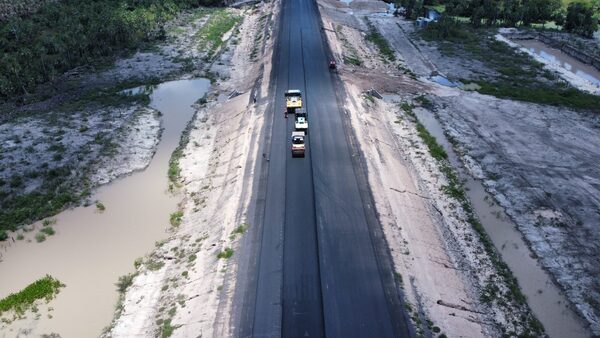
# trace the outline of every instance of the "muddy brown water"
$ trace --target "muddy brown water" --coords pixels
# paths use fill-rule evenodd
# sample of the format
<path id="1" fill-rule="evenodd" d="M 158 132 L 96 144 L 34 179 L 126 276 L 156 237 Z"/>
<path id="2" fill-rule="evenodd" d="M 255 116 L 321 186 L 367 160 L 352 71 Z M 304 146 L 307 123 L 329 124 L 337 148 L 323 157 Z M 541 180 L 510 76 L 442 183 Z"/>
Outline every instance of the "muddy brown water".
<path id="1" fill-rule="evenodd" d="M 50 304 L 40 307 L 40 318 L 36 321 L 31 319 L 35 315 L 29 314 L 28 319 L 15 321 L 10 325 L 0 324 L 0 337 L 15 337 L 20 329 L 32 329 L 31 334 L 37 336 L 50 333 L 58 333 L 64 338 L 97 337 L 105 326 L 110 324 L 118 297 L 115 284 L 120 276 L 133 272 L 133 261 L 152 250 L 155 242 L 166 237 L 170 214 L 176 210 L 179 198 L 168 191 L 167 169 L 171 154 L 179 143 L 181 134 L 194 112 L 191 105 L 208 91 L 210 83 L 207 79 L 193 79 L 162 83 L 151 90 L 151 106 L 162 112 L 163 133 L 156 152 L 149 166 L 144 170 L 117 180 L 99 189 L 91 199 L 101 201 L 106 207 L 105 212 L 98 212 L 94 206 L 76 208 L 64 211 L 54 218 L 58 221 L 54 227 L 57 233 L 42 243 L 36 243 L 33 237 L 37 231 L 26 233 L 26 239 L 0 249 L 3 255 L 0 264 L 0 298 L 17 291 L 48 273 L 67 285 Z M 46 313 L 49 305 L 54 309 Z"/>
<path id="2" fill-rule="evenodd" d="M 450 143 L 445 136 L 442 126 L 432 113 L 424 110 L 414 110 L 419 120 L 446 150 L 451 164 L 458 172 L 465 185 L 466 191 L 474 209 L 487 233 L 500 253 L 503 259 L 512 271 L 528 301 L 530 308 L 543 325 L 548 335 L 553 338 L 572 337 L 589 337 L 590 334 L 582 320 L 571 308 L 567 300 L 563 294 L 551 279 L 547 272 L 540 266 L 525 242 L 521 234 L 516 228 L 515 224 L 508 216 L 502 207 L 495 202 L 493 198 L 485 189 L 481 181 L 475 179 L 466 172 Z"/>
<path id="3" fill-rule="evenodd" d="M 516 42 L 546 60 L 550 62 L 558 65 L 573 73 L 579 77 L 587 80 L 600 87 L 600 71 L 590 65 L 581 62 L 558 49 L 552 48 L 537 40 L 517 40 Z"/>

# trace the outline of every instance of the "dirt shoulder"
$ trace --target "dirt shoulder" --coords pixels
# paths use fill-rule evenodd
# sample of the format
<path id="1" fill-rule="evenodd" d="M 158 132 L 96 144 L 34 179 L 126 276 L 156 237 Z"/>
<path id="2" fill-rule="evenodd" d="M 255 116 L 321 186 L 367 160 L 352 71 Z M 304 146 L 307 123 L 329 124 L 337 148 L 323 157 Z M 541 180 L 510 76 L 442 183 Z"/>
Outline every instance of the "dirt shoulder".
<path id="1" fill-rule="evenodd" d="M 210 69 L 228 79 L 217 84 L 205 106 L 200 107 L 190 129 L 189 138 L 180 161 L 182 190 L 185 195 L 168 239 L 157 244 L 156 250 L 140 261 L 131 285 L 123 295 L 111 328 L 104 334 L 108 337 L 153 336 L 225 336 L 229 334 L 232 299 L 236 284 L 236 258 L 239 240 L 251 226 L 245 216 L 252 190 L 254 162 L 257 158 L 257 139 L 262 128 L 265 105 L 260 103 L 267 92 L 270 67 L 268 63 L 272 52 L 271 25 L 276 19 L 278 7 L 276 1 L 260 4 L 248 11 L 239 27 L 236 43 L 229 45 L 230 51 L 219 58 Z M 253 92 L 257 94 L 258 104 L 253 103 Z"/>
<path id="2" fill-rule="evenodd" d="M 426 92 L 437 117 L 464 164 L 474 177 L 481 179 L 486 188 L 514 221 L 540 263 L 550 274 L 597 335 L 600 311 L 598 294 L 597 243 L 598 232 L 596 228 L 600 206 L 595 196 L 599 194 L 595 180 L 600 174 L 596 169 L 599 156 L 598 116 L 590 111 L 498 98 L 469 91 L 433 85 Z M 447 55 L 444 48 L 455 48 L 442 43 L 429 43 L 416 36 L 412 24 L 406 20 L 380 17 L 375 19 L 381 32 L 390 42 L 406 65 L 426 83 L 430 75 L 437 71 L 451 78 L 501 77 L 505 75 L 496 72 L 509 70 L 466 58 L 458 51 L 453 55 Z M 561 81 L 547 73 L 537 73 L 541 82 Z M 492 47 L 502 41 L 489 40 Z M 532 62 L 530 72 L 538 68 Z M 503 51 L 508 45 L 497 48 Z"/>
<path id="3" fill-rule="evenodd" d="M 495 336 L 503 334 L 541 334 L 541 328 L 526 305 L 511 296 L 511 284 L 498 270 L 497 254 L 488 250 L 472 225 L 471 214 L 461 202 L 444 192 L 450 180 L 438 161 L 430 153 L 420 134 L 412 109 L 424 109 L 418 98 L 420 93 L 432 91 L 432 85 L 422 78 L 431 74 L 431 61 L 418 57 L 418 50 L 410 40 L 398 36 L 398 44 L 412 47 L 417 67 L 412 67 L 412 59 L 395 53 L 395 62 L 379 52 L 378 43 L 364 38 L 368 35 L 368 23 L 363 15 L 372 23 L 378 23 L 378 9 L 358 14 L 343 8 L 339 9 L 336 1 L 319 1 L 323 22 L 330 45 L 340 65 L 339 71 L 347 94 L 346 109 L 367 164 L 371 189 L 376 203 L 376 207 L 394 262 L 397 279 L 402 286 L 407 299 L 406 307 L 419 334 L 436 336 L 443 333 L 449 336 Z M 401 105 L 377 98 L 381 92 L 386 99 L 389 93 L 395 93 L 394 98 L 405 103 Z M 499 288 L 500 298 L 488 297 L 491 285 Z M 351 6 L 360 6 L 353 1 Z"/>

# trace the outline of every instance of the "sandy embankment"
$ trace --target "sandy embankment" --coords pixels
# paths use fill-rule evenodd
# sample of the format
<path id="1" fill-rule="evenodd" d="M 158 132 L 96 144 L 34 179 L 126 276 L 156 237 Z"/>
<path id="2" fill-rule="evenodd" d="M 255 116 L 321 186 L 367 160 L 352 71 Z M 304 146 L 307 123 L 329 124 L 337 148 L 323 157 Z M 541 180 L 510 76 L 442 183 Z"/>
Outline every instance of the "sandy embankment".
<path id="1" fill-rule="evenodd" d="M 183 213 L 181 225 L 174 227 L 169 239 L 158 244 L 155 251 L 143 259 L 132 285 L 125 294 L 112 328 L 105 335 L 115 337 L 149 336 L 174 328 L 172 336 L 226 336 L 229 331 L 232 295 L 235 288 L 236 260 L 216 257 L 220 253 L 232 248 L 235 257 L 237 241 L 244 233 L 243 228 L 251 226 L 244 217 L 252 189 L 253 165 L 257 157 L 257 139 L 261 130 L 265 105 L 253 104 L 250 95 L 257 80 L 262 79 L 261 86 L 256 87 L 259 103 L 267 92 L 273 39 L 267 38 L 257 41 L 256 36 L 261 32 L 269 31 L 278 7 L 276 2 L 259 4 L 253 12 L 245 16 L 240 28 L 238 45 L 229 45 L 234 51 L 214 64 L 223 73 L 229 68 L 229 79 L 220 83 L 209 97 L 209 103 L 198 110 L 180 163 L 182 180 L 185 197 L 180 206 Z M 253 51 L 256 43 L 267 43 L 263 53 L 253 61 Z M 229 99 L 225 97 L 234 90 L 243 94 Z M 157 262 L 162 266 L 158 269 L 148 269 Z M 211 101 L 219 96 L 219 101 Z"/>

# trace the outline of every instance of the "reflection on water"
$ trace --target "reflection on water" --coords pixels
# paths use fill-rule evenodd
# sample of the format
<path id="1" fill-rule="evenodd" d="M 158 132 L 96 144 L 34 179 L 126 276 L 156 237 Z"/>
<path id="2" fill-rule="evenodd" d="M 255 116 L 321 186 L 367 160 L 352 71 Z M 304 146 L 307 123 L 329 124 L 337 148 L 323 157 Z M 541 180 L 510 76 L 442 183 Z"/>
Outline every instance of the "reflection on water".
<path id="1" fill-rule="evenodd" d="M 516 42 L 518 43 L 526 48 L 533 53 L 538 55 L 549 62 L 560 66 L 580 77 L 587 80 L 595 85 L 600 87 L 600 72 L 590 65 L 585 64 L 557 49 L 551 48 L 537 40 L 521 40 Z"/>
<path id="2" fill-rule="evenodd" d="M 459 86 L 459 84 L 451 81 L 445 77 L 444 77 L 440 75 L 435 75 L 430 78 L 430 79 L 435 82 L 442 85 L 450 87 L 455 87 Z"/>
<path id="3" fill-rule="evenodd" d="M 106 207 L 106 211 L 98 212 L 95 207 L 79 207 L 64 211 L 55 217 L 58 221 L 54 227 L 57 233 L 42 243 L 30 242 L 35 232 L 26 233 L 26 239 L 2 249 L 3 259 L 0 263 L 0 299 L 19 290 L 48 273 L 67 285 L 51 303 L 40 307 L 40 314 L 50 306 L 52 319 L 44 313 L 32 326 L 28 320 L 18 320 L 7 326 L 0 324 L 0 337 L 15 337 L 20 329 L 31 328 L 30 336 L 38 336 L 55 332 L 65 338 L 96 337 L 111 320 L 117 299 L 116 283 L 119 276 L 133 272 L 133 261 L 153 249 L 154 242 L 167 236 L 165 230 L 169 223 L 169 214 L 176 210 L 178 198 L 169 192 L 167 174 L 169 158 L 179 142 L 181 133 L 193 115 L 194 109 L 190 106 L 207 92 L 210 82 L 205 79 L 195 79 L 167 82 L 156 86 L 150 95 L 151 106 L 162 112 L 162 137 L 151 163 L 145 170 L 123 178 L 98 189 L 91 200 L 100 200 Z M 137 89 L 131 93 L 143 93 Z"/>

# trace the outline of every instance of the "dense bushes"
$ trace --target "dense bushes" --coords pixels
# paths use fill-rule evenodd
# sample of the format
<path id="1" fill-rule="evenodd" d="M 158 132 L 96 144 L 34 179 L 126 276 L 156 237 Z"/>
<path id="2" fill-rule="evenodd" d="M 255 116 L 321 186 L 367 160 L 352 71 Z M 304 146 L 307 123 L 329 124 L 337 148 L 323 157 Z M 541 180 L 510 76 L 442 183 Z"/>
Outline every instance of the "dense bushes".
<path id="1" fill-rule="evenodd" d="M 181 10 L 202 5 L 216 5 L 220 0 L 99 0 L 95 1 L 77 0 L 67 0 L 48 4 L 41 7 L 35 14 L 25 17 L 13 17 L 0 24 L 0 100 L 30 91 L 38 84 L 52 79 L 67 70 L 100 58 L 113 56 L 119 51 L 138 47 L 143 43 L 164 37 L 163 24 Z"/>
<path id="2" fill-rule="evenodd" d="M 565 30 L 579 34 L 588 37 L 592 37 L 594 33 L 598 28 L 597 18 L 594 18 L 594 13 L 592 7 L 581 3 L 570 3 L 568 7 L 564 26 Z"/>

